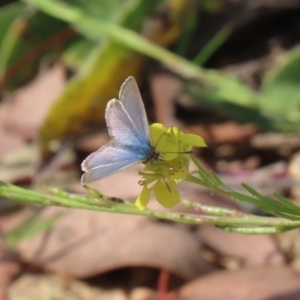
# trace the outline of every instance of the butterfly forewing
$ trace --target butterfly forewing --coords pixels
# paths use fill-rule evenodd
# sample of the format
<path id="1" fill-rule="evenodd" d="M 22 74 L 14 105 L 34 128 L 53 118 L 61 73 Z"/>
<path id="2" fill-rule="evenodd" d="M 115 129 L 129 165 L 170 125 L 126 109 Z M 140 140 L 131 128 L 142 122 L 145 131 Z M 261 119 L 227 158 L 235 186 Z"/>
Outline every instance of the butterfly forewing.
<path id="1" fill-rule="evenodd" d="M 113 139 L 125 144 L 138 146 L 141 145 L 145 145 L 145 141 L 141 141 L 139 138 L 139 134 L 131 118 L 130 118 L 123 105 L 122 102 L 116 99 L 111 99 L 107 105 L 105 116 L 108 128 L 109 134 Z"/>
<path id="2" fill-rule="evenodd" d="M 119 97 L 126 111 L 133 122 L 137 130 L 139 139 L 143 141 L 151 142 L 150 139 L 149 125 L 147 119 L 147 117 L 144 106 L 138 87 L 134 78 L 132 77 L 128 77 L 121 87 Z"/>

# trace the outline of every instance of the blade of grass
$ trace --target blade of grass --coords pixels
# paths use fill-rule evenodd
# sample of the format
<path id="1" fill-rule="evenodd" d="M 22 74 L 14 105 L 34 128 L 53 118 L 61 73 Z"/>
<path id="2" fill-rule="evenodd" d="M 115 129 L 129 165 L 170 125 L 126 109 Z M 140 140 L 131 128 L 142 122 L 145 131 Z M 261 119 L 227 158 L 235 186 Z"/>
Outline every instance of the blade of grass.
<path id="1" fill-rule="evenodd" d="M 193 62 L 200 66 L 202 66 L 219 48 L 228 38 L 230 35 L 232 31 L 232 27 L 230 25 L 226 25 L 206 44 L 196 56 L 193 60 Z"/>
<path id="2" fill-rule="evenodd" d="M 11 249 L 14 249 L 18 243 L 33 236 L 37 234 L 45 231 L 53 227 L 55 224 L 59 219 L 61 215 L 62 214 L 58 214 L 56 215 L 48 218 L 38 222 L 33 222 L 31 221 L 26 224 L 26 226 L 23 226 L 23 223 L 20 225 L 14 230 L 5 235 L 4 237 L 6 245 Z"/>

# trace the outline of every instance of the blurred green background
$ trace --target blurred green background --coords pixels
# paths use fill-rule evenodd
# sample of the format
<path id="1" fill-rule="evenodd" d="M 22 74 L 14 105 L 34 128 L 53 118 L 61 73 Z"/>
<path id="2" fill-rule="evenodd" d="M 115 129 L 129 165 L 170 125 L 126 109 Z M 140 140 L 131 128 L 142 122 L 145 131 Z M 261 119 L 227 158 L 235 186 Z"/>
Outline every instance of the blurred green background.
<path id="1" fill-rule="evenodd" d="M 42 62 L 52 63 L 58 60 L 69 70 L 71 75 L 63 91 L 52 106 L 40 130 L 41 149 L 44 157 L 50 156 L 49 143 L 53 140 L 63 140 L 80 132 L 84 127 L 104 123 L 103 112 L 108 100 L 116 95 L 120 85 L 127 76 L 134 75 L 141 84 L 148 75 L 158 70 L 163 66 L 184 81 L 184 91 L 198 107 L 205 107 L 223 118 L 254 124 L 261 130 L 298 133 L 300 129 L 299 91 L 300 65 L 299 35 L 296 29 L 297 18 L 299 11 L 292 6 L 278 4 L 268 7 L 263 3 L 247 1 L 238 1 L 234 4 L 229 1 L 217 0 L 205 1 L 155 0 L 151 1 L 131 0 L 75 0 L 61 1 L 39 0 L 1 2 L 0 15 L 1 22 L 0 33 L 0 70 L 2 91 L 13 90 L 27 83 L 35 76 Z"/>

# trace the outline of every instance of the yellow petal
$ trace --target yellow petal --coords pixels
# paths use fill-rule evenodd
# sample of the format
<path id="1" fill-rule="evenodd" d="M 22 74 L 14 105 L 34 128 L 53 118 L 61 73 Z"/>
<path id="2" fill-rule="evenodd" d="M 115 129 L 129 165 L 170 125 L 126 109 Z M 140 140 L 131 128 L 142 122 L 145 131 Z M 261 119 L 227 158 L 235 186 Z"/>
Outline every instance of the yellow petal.
<path id="1" fill-rule="evenodd" d="M 150 127 L 150 132 L 151 138 L 153 145 L 154 147 L 158 141 L 161 137 L 167 130 L 165 126 L 159 123 L 153 123 Z"/>
<path id="2" fill-rule="evenodd" d="M 165 182 L 159 181 L 158 181 L 153 188 L 157 201 L 163 206 L 167 208 L 170 208 L 174 206 L 179 203 L 180 200 L 180 196 L 178 191 L 177 190 L 174 186 L 175 185 L 168 184 L 168 187 Z"/>
<path id="3" fill-rule="evenodd" d="M 137 199 L 135 203 L 135 206 L 140 210 L 144 210 L 148 203 L 150 198 L 150 190 L 144 185 L 141 193 Z"/>
<path id="4" fill-rule="evenodd" d="M 168 129 L 163 125 L 159 123 L 155 123 L 150 126 L 151 137 L 152 143 L 155 148 L 155 150 L 159 153 L 163 160 L 167 161 L 175 159 L 179 154 L 181 150 L 180 151 L 180 147 L 178 143 L 178 137 L 171 132 L 172 127 Z"/>
<path id="5" fill-rule="evenodd" d="M 182 134 L 182 137 L 181 135 L 180 140 L 184 143 L 191 145 L 189 146 L 202 147 L 207 147 L 207 146 L 205 142 L 202 137 L 198 136 L 199 135 L 189 134 Z"/>
<path id="6" fill-rule="evenodd" d="M 182 169 L 174 173 L 173 177 L 172 175 L 172 180 L 173 180 L 178 184 L 184 180 L 185 180 L 188 175 L 189 175 L 189 171 L 188 168 L 182 168 Z"/>

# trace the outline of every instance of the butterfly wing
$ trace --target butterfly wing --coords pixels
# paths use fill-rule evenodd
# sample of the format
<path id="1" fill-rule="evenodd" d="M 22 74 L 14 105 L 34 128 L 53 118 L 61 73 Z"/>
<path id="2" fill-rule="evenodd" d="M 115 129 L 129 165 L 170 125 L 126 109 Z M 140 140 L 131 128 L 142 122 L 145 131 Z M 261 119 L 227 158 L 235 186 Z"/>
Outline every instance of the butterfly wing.
<path id="1" fill-rule="evenodd" d="M 150 137 L 149 126 L 145 109 L 137 84 L 134 77 L 128 77 L 122 85 L 120 90 L 119 97 L 129 117 L 132 121 L 136 130 L 135 131 L 140 141 L 146 141 L 151 144 Z"/>
<path id="2" fill-rule="evenodd" d="M 82 176 L 82 184 L 101 179 L 110 175 L 118 171 L 142 161 L 146 160 L 151 155 L 152 149 L 147 118 L 142 100 L 136 83 L 133 77 L 129 77 L 122 85 L 120 91 L 120 100 L 113 99 L 108 102 L 105 113 L 109 134 L 112 138 L 111 142 L 107 145 L 102 147 L 84 160 L 82 164 L 82 170 L 87 173 Z"/>
<path id="3" fill-rule="evenodd" d="M 87 157 L 83 162 L 81 166 L 83 171 L 87 173 L 83 175 L 81 180 L 82 184 L 86 184 L 96 180 L 98 180 L 113 174 L 118 171 L 135 164 L 143 161 L 144 157 L 143 153 L 136 152 L 131 149 L 119 147 L 115 147 L 110 144 L 101 148 Z"/>
<path id="4" fill-rule="evenodd" d="M 109 133 L 113 140 L 117 140 L 120 143 L 142 147 L 146 147 L 150 143 L 145 138 L 141 139 L 139 131 L 125 109 L 122 102 L 116 99 L 111 99 L 107 105 L 105 115 L 107 125 Z"/>

